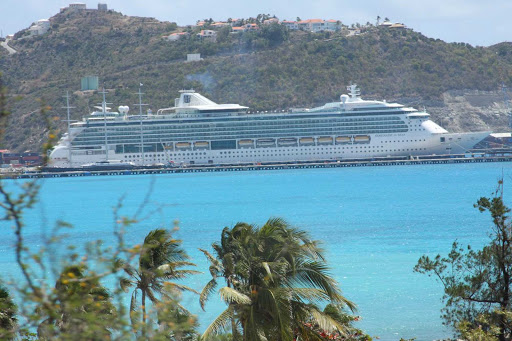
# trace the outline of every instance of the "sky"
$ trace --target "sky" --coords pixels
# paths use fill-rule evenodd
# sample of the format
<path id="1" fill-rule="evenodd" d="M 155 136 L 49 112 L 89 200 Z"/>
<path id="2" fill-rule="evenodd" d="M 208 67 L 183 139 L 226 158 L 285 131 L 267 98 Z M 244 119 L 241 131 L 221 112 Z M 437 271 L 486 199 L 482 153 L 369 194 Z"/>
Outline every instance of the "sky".
<path id="1" fill-rule="evenodd" d="M 254 17 L 260 13 L 275 15 L 280 19 L 295 20 L 298 16 L 302 19 L 316 18 L 341 20 L 344 24 L 375 22 L 377 17 L 388 18 L 393 22 L 403 23 L 407 26 L 432 38 L 437 38 L 450 42 L 464 42 L 476 46 L 487 46 L 506 41 L 512 41 L 512 0 L 356 0 L 350 1 L 338 0 L 211 0 L 103 0 L 110 8 L 127 15 L 153 17 L 162 21 L 172 21 L 181 26 L 193 24 L 198 20 L 209 18 L 219 21 L 231 18 L 243 18 Z M 76 1 L 54 0 L 0 0 L 0 29 L 3 36 L 14 33 L 30 26 L 32 22 L 41 19 L 46 19 L 58 13 L 60 8 Z M 96 8 L 99 1 L 81 0 L 89 8 Z"/>

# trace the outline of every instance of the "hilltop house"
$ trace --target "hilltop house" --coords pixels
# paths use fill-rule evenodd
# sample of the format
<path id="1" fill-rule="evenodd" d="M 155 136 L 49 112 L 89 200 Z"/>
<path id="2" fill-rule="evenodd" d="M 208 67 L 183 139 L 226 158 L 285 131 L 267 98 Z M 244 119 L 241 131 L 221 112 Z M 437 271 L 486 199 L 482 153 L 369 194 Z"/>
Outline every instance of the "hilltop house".
<path id="1" fill-rule="evenodd" d="M 219 28 L 227 26 L 229 26 L 229 24 L 225 22 L 216 22 L 211 25 L 211 26 L 215 28 Z"/>
<path id="2" fill-rule="evenodd" d="M 405 29 L 407 27 L 402 23 L 393 23 L 389 21 L 384 21 L 384 22 L 379 25 L 379 26 L 389 28 Z"/>
<path id="3" fill-rule="evenodd" d="M 335 20 L 331 19 L 325 21 L 325 31 L 339 31 L 341 28 L 341 23 L 339 20 Z"/>
<path id="4" fill-rule="evenodd" d="M 245 30 L 245 28 L 240 26 L 233 26 L 232 29 L 233 30 L 229 33 L 236 34 L 246 31 Z"/>
<path id="5" fill-rule="evenodd" d="M 197 34 L 197 36 L 203 40 L 208 40 L 214 42 L 216 41 L 217 36 L 217 32 L 212 30 L 201 30 L 200 33 Z"/>
<path id="6" fill-rule="evenodd" d="M 28 29 L 31 36 L 40 35 L 42 35 L 46 33 L 50 28 L 50 21 L 47 19 L 41 19 L 31 25 L 32 26 Z"/>
<path id="7" fill-rule="evenodd" d="M 269 18 L 271 19 L 264 20 L 263 23 L 265 25 L 269 25 L 275 23 L 279 23 L 279 19 L 277 18 Z"/>
<path id="8" fill-rule="evenodd" d="M 298 30 L 298 25 L 296 21 L 285 21 L 287 20 L 283 21 L 282 20 L 281 24 L 291 30 Z"/>
<path id="9" fill-rule="evenodd" d="M 322 19 L 310 19 L 306 20 L 302 20 L 297 23 L 298 29 L 306 31 L 314 32 L 331 31 L 338 31 L 341 27 L 341 22 L 336 20 L 329 20 L 325 21 Z"/>
<path id="10" fill-rule="evenodd" d="M 259 30 L 259 26 L 257 24 L 251 23 L 253 24 L 249 23 L 251 24 L 247 24 L 243 26 L 246 32 L 247 31 L 255 31 Z"/>
<path id="11" fill-rule="evenodd" d="M 80 3 L 76 2 L 78 3 L 73 3 L 69 4 L 68 8 L 72 10 L 85 10 L 86 8 L 86 4 L 84 3 Z"/>

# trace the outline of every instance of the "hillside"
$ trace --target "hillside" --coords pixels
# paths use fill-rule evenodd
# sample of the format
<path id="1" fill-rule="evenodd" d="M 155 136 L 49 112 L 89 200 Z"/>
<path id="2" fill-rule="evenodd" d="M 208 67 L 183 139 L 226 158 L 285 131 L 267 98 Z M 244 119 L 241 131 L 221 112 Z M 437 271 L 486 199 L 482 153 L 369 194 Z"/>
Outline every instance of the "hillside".
<path id="1" fill-rule="evenodd" d="M 188 38 L 172 43 L 161 38 L 173 32 L 186 30 L 194 33 L 195 28 L 179 28 L 175 24 L 150 18 L 128 17 L 116 12 L 85 11 L 60 13 L 50 19 L 52 29 L 43 36 L 20 39 L 25 33 L 20 31 L 11 45 L 19 52 L 11 56 L 0 52 L 0 69 L 11 95 L 12 118 L 4 145 L 14 150 L 38 149 L 44 136 L 44 121 L 37 111 L 43 102 L 51 106 L 50 115 L 65 117 L 63 96 L 66 90 L 72 91 L 73 119 L 79 119 L 101 100 L 98 93 L 80 93 L 80 77 L 96 74 L 109 91 L 108 100 L 115 106 L 136 104 L 138 84 L 144 83 L 145 101 L 154 109 L 171 106 L 180 89 L 193 88 L 218 102 L 238 103 L 249 106 L 254 110 L 281 110 L 293 107 L 309 107 L 337 99 L 351 81 L 358 82 L 365 98 L 387 99 L 426 108 L 437 122 L 452 130 L 506 129 L 507 121 L 502 95 L 496 91 L 503 84 L 512 85 L 512 46 L 505 43 L 486 48 L 461 44 L 449 44 L 410 30 L 399 30 L 370 26 L 364 27 L 361 35 L 347 37 L 346 32 L 326 33 L 291 32 L 278 25 L 263 26 L 260 31 L 233 35 L 223 28 L 218 32 L 217 42 L 202 41 L 193 34 Z M 201 53 L 204 61 L 185 63 L 186 53 Z M 55 121 L 63 128 L 66 123 Z"/>

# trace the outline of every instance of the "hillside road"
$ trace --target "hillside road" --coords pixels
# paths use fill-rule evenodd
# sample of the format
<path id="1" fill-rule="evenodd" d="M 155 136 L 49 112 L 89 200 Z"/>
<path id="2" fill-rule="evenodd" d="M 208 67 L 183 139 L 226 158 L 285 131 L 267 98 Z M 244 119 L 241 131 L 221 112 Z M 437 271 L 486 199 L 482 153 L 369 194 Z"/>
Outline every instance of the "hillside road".
<path id="1" fill-rule="evenodd" d="M 15 54 L 17 51 L 8 45 L 9 40 L 7 40 L 5 41 L 0 43 L 1 46 L 7 50 L 10 55 Z"/>

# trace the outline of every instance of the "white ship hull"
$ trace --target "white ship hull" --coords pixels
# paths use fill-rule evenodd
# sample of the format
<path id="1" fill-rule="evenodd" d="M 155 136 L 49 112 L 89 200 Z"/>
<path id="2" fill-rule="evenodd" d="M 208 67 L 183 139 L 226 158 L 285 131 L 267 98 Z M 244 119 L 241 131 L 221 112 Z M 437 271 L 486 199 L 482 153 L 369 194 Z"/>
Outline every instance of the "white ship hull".
<path id="1" fill-rule="evenodd" d="M 117 153 L 113 150 L 109 150 L 109 158 L 131 162 L 136 165 L 148 165 L 161 163 L 165 164 L 172 163 L 176 165 L 193 165 L 254 163 L 326 160 L 337 160 L 381 157 L 462 154 L 489 135 L 489 132 L 469 133 L 425 134 L 420 135 L 411 133 L 397 134 L 370 135 L 370 143 L 351 143 L 325 145 L 280 147 L 266 148 L 244 147 L 233 150 L 210 150 L 166 151 L 144 153 L 144 157 L 139 153 Z M 52 167 L 79 167 L 86 164 L 105 160 L 105 153 L 103 149 L 100 154 L 88 155 L 81 151 L 73 151 L 71 164 L 66 156 L 59 160 L 53 160 Z M 440 142 L 440 137 L 444 137 L 446 142 Z M 66 147 L 62 154 L 69 154 Z"/>
<path id="2" fill-rule="evenodd" d="M 486 137 L 491 132 L 461 133 L 450 133 L 429 119 L 429 114 L 395 103 L 362 100 L 355 85 L 351 85 L 350 97 L 342 94 L 340 102 L 328 103 L 320 107 L 286 113 L 248 114 L 247 108 L 236 104 L 217 104 L 192 91 L 183 91 L 174 108 L 160 109 L 156 115 L 127 115 L 128 107 L 120 107 L 120 113 L 107 112 L 105 99 L 101 112 L 95 112 L 81 122 L 74 123 L 51 153 L 49 165 L 53 167 L 78 167 L 96 162 L 114 160 L 139 166 L 159 164 L 190 165 L 209 165 L 326 160 L 361 159 L 381 157 L 442 155 L 464 153 Z"/>

